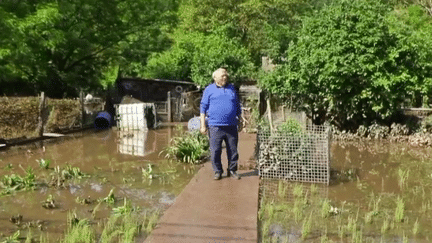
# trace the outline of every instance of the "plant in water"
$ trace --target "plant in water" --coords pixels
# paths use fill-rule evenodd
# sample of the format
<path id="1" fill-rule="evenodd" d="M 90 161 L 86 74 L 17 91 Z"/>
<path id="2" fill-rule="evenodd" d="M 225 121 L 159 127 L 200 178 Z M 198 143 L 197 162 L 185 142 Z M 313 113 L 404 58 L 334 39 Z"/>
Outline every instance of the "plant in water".
<path id="1" fill-rule="evenodd" d="M 278 184 L 278 194 L 279 198 L 283 199 L 285 197 L 286 193 L 286 187 L 281 179 Z"/>
<path id="2" fill-rule="evenodd" d="M 389 225 L 389 221 L 387 217 L 386 217 L 383 222 L 381 229 L 381 234 L 383 234 L 383 235 L 388 231 L 390 227 Z"/>
<path id="3" fill-rule="evenodd" d="M 90 225 L 90 223 L 88 219 L 78 219 L 78 218 L 75 212 L 69 212 L 67 222 L 68 220 L 68 227 L 66 232 L 65 237 L 62 242 L 65 243 L 78 243 L 76 242 L 85 243 L 91 243 L 96 242 L 96 236 L 94 231 Z"/>
<path id="4" fill-rule="evenodd" d="M 120 206 L 112 209 L 113 213 L 113 214 L 124 215 L 125 215 L 137 210 L 136 208 L 132 207 L 131 202 L 124 198 L 124 202 L 123 206 Z"/>
<path id="5" fill-rule="evenodd" d="M 148 235 L 151 232 L 156 225 L 159 218 L 159 211 L 153 211 L 155 212 L 151 212 L 151 214 L 149 218 L 145 217 L 145 220 L 144 225 L 146 225 L 145 227 L 145 231 Z M 147 211 L 146 214 L 147 216 Z"/>
<path id="6" fill-rule="evenodd" d="M 5 170 L 9 170 L 13 168 L 13 165 L 11 163 L 7 163 L 9 164 L 6 164 L 4 168 Z"/>
<path id="7" fill-rule="evenodd" d="M 36 160 L 39 165 L 40 168 L 44 169 L 48 169 L 51 162 L 50 160 L 40 159 L 41 160 Z"/>
<path id="8" fill-rule="evenodd" d="M 373 216 L 377 215 L 376 214 L 376 212 L 372 211 L 371 212 L 367 212 L 365 216 L 365 223 L 370 224 L 371 224 L 373 220 Z"/>
<path id="9" fill-rule="evenodd" d="M 36 185 L 35 175 L 32 168 L 28 167 L 26 171 L 26 175 L 23 177 L 20 176 L 15 174 L 10 175 L 6 175 L 2 178 L 0 182 L 0 186 L 4 189 L 1 194 L 7 194 L 13 192 L 11 191 L 16 191 L 33 189 Z"/>
<path id="10" fill-rule="evenodd" d="M 63 169 L 59 166 L 55 167 L 53 172 L 51 174 L 51 180 L 49 184 L 52 186 L 57 187 L 63 187 L 66 180 L 73 179 L 81 179 L 85 177 L 90 177 L 84 173 L 77 167 L 73 167 L 69 165 L 66 165 Z"/>
<path id="11" fill-rule="evenodd" d="M 319 193 L 318 192 L 318 186 L 314 184 L 311 184 L 310 190 L 312 195 Z"/>
<path id="12" fill-rule="evenodd" d="M 51 209 L 56 208 L 55 201 L 54 202 L 54 198 L 51 194 L 49 195 L 48 195 L 47 199 L 42 203 L 42 207 L 46 208 L 47 209 Z"/>
<path id="13" fill-rule="evenodd" d="M 301 219 L 303 216 L 303 208 L 302 201 L 300 200 L 295 200 L 294 205 L 292 209 L 292 213 L 294 214 L 294 219 L 297 224 Z"/>
<path id="14" fill-rule="evenodd" d="M 69 165 L 65 165 L 67 166 L 61 171 L 61 173 L 64 179 L 81 179 L 84 177 L 88 177 L 88 175 L 87 175 L 80 170 L 81 169 L 77 167 L 73 167 Z"/>
<path id="15" fill-rule="evenodd" d="M 309 235 L 311 233 L 312 221 L 312 211 L 309 217 L 304 219 L 302 229 L 302 239 L 306 239 Z"/>
<path id="16" fill-rule="evenodd" d="M 187 163 L 193 164 L 198 163 L 208 154 L 209 148 L 209 141 L 207 136 L 202 134 L 198 131 L 190 132 L 186 132 L 181 128 L 176 128 L 180 131 L 180 135 L 171 139 L 170 145 L 164 149 L 161 153 L 165 151 L 165 157 L 169 159 L 175 159 L 182 162 Z"/>
<path id="17" fill-rule="evenodd" d="M 77 198 L 76 196 L 75 202 L 79 204 L 84 205 L 91 204 L 92 202 L 93 201 L 89 198 L 91 197 L 89 196 L 86 198 L 82 198 L 78 196 Z"/>
<path id="18" fill-rule="evenodd" d="M 152 169 L 153 165 L 152 164 L 148 164 L 147 167 L 147 169 L 142 168 L 142 174 L 145 179 L 153 179 L 154 174 L 153 173 L 153 167 Z"/>
<path id="19" fill-rule="evenodd" d="M 418 218 L 414 224 L 413 228 L 412 232 L 413 230 L 413 235 L 417 235 L 419 231 L 419 225 Z"/>
<path id="20" fill-rule="evenodd" d="M 327 235 L 327 229 L 326 227 L 325 233 L 321 236 L 320 241 L 321 243 L 325 243 L 329 242 L 329 239 Z"/>
<path id="21" fill-rule="evenodd" d="M 107 197 L 104 198 L 99 200 L 99 201 L 104 202 L 110 205 L 113 205 L 115 203 L 114 188 L 112 188 L 109 193 Z"/>
<path id="22" fill-rule="evenodd" d="M 321 214 L 322 218 L 328 218 L 326 217 L 330 216 L 332 207 L 331 208 L 330 201 L 328 199 L 324 199 L 322 203 L 321 210 Z"/>
<path id="23" fill-rule="evenodd" d="M 20 230 L 17 231 L 12 235 L 8 237 L 5 237 L 7 238 L 3 241 L 1 242 L 4 243 L 20 243 L 20 240 L 19 240 L 21 232 L 20 234 Z"/>
<path id="24" fill-rule="evenodd" d="M 405 189 L 404 188 L 409 176 L 409 170 L 404 170 L 400 168 L 399 168 L 398 172 L 399 186 L 401 189 Z"/>
<path id="25" fill-rule="evenodd" d="M 272 221 L 274 217 L 275 213 L 275 209 L 274 202 L 270 202 L 266 204 L 265 210 L 267 215 L 267 219 L 270 221 Z"/>
<path id="26" fill-rule="evenodd" d="M 302 185 L 298 184 L 295 184 L 293 188 L 293 195 L 296 197 L 301 197 L 303 194 L 303 189 Z"/>
<path id="27" fill-rule="evenodd" d="M 343 225 L 338 225 L 338 235 L 341 240 L 342 241 L 345 235 L 345 226 Z"/>
<path id="28" fill-rule="evenodd" d="M 403 199 L 400 197 L 398 197 L 396 204 L 395 216 L 394 218 L 395 222 L 402 222 L 404 219 L 404 211 L 405 205 Z"/>
<path id="29" fill-rule="evenodd" d="M 28 227 L 28 232 L 26 238 L 25 243 L 31 243 L 35 242 L 33 238 L 33 233 L 31 229 L 29 228 Z"/>

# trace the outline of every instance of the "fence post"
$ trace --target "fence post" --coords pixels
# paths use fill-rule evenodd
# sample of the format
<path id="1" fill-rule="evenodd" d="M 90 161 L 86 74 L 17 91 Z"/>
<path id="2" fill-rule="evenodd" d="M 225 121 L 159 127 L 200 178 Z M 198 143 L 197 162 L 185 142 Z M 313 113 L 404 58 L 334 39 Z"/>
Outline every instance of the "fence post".
<path id="1" fill-rule="evenodd" d="M 80 91 L 80 97 L 81 113 L 81 128 L 83 128 L 85 123 L 85 117 L 84 102 L 84 95 L 83 91 Z"/>
<path id="2" fill-rule="evenodd" d="M 284 104 L 281 106 L 282 110 L 282 121 L 285 122 L 286 120 L 285 107 L 287 106 Z"/>
<path id="3" fill-rule="evenodd" d="M 38 136 L 41 137 L 43 136 L 44 130 L 44 125 L 46 121 L 45 120 L 45 97 L 44 92 L 41 92 L 39 107 L 38 127 Z"/>
<path id="4" fill-rule="evenodd" d="M 274 131 L 272 118 L 271 105 L 270 98 L 271 100 L 271 95 L 269 92 L 267 99 L 266 98 L 268 113 L 268 117 L 270 125 L 270 129 L 272 133 Z"/>
<path id="5" fill-rule="evenodd" d="M 171 93 L 169 90 L 167 93 L 167 108 L 168 118 L 168 122 L 172 122 L 171 104 Z"/>

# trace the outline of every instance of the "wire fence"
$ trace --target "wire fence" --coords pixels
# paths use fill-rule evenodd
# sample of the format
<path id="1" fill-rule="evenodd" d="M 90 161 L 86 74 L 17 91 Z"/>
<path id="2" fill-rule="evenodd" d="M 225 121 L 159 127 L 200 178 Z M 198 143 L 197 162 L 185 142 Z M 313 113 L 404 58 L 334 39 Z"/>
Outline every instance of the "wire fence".
<path id="1" fill-rule="evenodd" d="M 312 126 L 307 126 L 301 131 L 272 131 L 264 129 L 259 129 L 257 136 L 257 145 L 258 153 L 257 155 L 258 171 L 261 178 L 274 179 L 280 179 L 292 181 L 329 184 L 330 174 L 330 129 L 326 126 Z"/>

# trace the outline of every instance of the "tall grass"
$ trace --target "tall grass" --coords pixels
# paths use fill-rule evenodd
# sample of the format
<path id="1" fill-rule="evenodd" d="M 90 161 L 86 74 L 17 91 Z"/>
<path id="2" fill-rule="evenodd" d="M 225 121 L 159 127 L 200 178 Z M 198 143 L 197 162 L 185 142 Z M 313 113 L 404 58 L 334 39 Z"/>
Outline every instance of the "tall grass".
<path id="1" fill-rule="evenodd" d="M 90 243 L 95 242 L 96 237 L 94 229 L 90 226 L 90 221 L 86 219 L 79 220 L 75 212 L 69 212 L 68 215 L 68 226 L 65 237 L 62 242 L 63 243 Z"/>
<path id="2" fill-rule="evenodd" d="M 140 212 L 135 208 L 131 206 L 129 202 L 125 201 L 125 204 L 113 211 L 109 218 L 102 222 L 103 227 L 101 232 L 97 232 L 90 220 L 86 219 L 78 219 L 76 214 L 71 211 L 68 215 L 68 226 L 64 238 L 59 242 L 66 243 L 91 243 L 95 242 L 108 243 L 119 243 L 117 242 L 126 243 L 135 242 L 135 238 L 142 233 L 149 235 L 156 225 L 160 215 L 159 211 L 149 212 L 151 211 Z M 46 242 L 48 238 L 41 235 L 40 242 Z"/>
<path id="3" fill-rule="evenodd" d="M 404 214 L 405 204 L 402 198 L 398 196 L 396 204 L 395 216 L 394 218 L 395 222 L 402 222 L 404 219 Z"/>

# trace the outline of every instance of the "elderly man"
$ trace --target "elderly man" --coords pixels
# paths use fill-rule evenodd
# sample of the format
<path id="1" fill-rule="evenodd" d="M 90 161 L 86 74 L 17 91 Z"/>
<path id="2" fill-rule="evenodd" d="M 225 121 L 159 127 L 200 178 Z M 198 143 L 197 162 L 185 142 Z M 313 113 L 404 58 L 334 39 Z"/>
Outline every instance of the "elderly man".
<path id="1" fill-rule="evenodd" d="M 214 179 L 217 180 L 221 179 L 223 172 L 221 161 L 222 141 L 225 141 L 228 161 L 227 177 L 231 176 L 236 179 L 241 179 L 237 172 L 239 154 L 237 149 L 238 141 L 238 125 L 241 118 L 241 108 L 239 98 L 236 90 L 233 85 L 228 83 L 228 75 L 227 70 L 223 68 L 219 68 L 212 75 L 214 82 L 205 88 L 201 101 L 200 112 L 200 131 L 204 134 L 207 132 L 206 119 L 207 118 L 209 137 L 210 143 L 211 159 L 214 172 Z"/>

